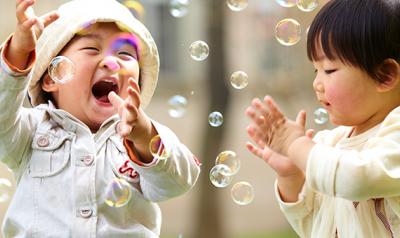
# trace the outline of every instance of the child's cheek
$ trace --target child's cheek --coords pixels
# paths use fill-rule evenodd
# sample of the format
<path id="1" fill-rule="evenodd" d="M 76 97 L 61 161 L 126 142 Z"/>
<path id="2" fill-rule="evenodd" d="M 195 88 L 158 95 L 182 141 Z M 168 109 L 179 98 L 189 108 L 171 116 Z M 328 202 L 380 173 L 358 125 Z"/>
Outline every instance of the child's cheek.
<path id="1" fill-rule="evenodd" d="M 359 103 L 360 99 L 357 95 L 357 90 L 355 89 L 348 88 L 335 86 L 326 91 L 325 94 L 326 99 L 334 110 L 344 114 L 352 113 L 354 111 L 354 107 Z"/>
<path id="2" fill-rule="evenodd" d="M 326 99 L 327 101 L 333 109 L 337 111 L 341 111 L 343 113 L 351 113 L 351 112 L 354 108 L 351 103 L 356 99 L 353 96 L 352 92 L 348 90 L 343 90 L 343 88 L 338 88 L 340 87 L 332 86 L 334 87 L 327 88 L 325 94 Z"/>

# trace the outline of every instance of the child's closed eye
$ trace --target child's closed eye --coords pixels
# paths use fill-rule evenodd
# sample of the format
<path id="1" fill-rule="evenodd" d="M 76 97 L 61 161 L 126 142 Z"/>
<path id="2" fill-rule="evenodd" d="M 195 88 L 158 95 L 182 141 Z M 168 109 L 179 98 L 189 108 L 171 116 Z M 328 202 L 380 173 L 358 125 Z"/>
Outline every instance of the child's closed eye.
<path id="1" fill-rule="evenodd" d="M 95 47 L 85 47 L 81 48 L 81 50 L 88 54 L 93 55 L 95 55 L 99 53 L 101 51 L 97 48 Z"/>
<path id="2" fill-rule="evenodd" d="M 133 58 L 133 59 L 137 60 L 137 56 L 136 52 L 132 53 L 134 52 L 124 51 L 120 51 L 119 50 L 118 55 L 128 58 L 126 59 L 130 58 L 129 59 Z"/>
<path id="3" fill-rule="evenodd" d="M 323 71 L 327 74 L 331 74 L 335 72 L 336 70 L 337 69 L 333 69 L 329 70 L 325 70 Z"/>

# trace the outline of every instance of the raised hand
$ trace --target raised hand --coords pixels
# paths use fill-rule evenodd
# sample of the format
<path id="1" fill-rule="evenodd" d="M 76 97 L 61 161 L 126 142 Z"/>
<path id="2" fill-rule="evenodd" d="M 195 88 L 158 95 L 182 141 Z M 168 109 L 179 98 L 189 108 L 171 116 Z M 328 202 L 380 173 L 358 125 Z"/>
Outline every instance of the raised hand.
<path id="1" fill-rule="evenodd" d="M 252 119 L 252 123 L 247 128 L 248 133 L 254 142 L 260 145 L 260 141 L 273 151 L 280 154 L 287 156 L 289 147 L 295 139 L 305 135 L 305 118 L 306 116 L 304 111 L 300 111 L 295 122 L 286 118 L 277 105 L 270 96 L 266 96 L 263 101 L 257 98 L 253 100 L 251 104 L 246 111 L 246 115 Z"/>
<path id="2" fill-rule="evenodd" d="M 128 78 L 128 84 L 129 84 L 127 89 L 128 95 L 126 99 L 123 99 L 114 92 L 110 92 L 108 96 L 109 100 L 118 111 L 121 121 L 118 127 L 118 132 L 121 137 L 128 137 L 138 122 L 139 115 L 145 114 L 140 107 L 140 90 L 138 85 L 133 78 Z"/>
<path id="3" fill-rule="evenodd" d="M 28 59 L 29 54 L 35 49 L 36 43 L 44 28 L 53 22 L 58 19 L 59 16 L 57 12 L 54 11 L 46 14 L 40 17 L 37 17 L 34 12 L 32 7 L 37 0 L 16 0 L 16 11 L 17 25 L 10 46 L 9 51 L 7 55 L 7 59 L 15 66 L 19 68 L 23 68 L 26 64 Z"/>

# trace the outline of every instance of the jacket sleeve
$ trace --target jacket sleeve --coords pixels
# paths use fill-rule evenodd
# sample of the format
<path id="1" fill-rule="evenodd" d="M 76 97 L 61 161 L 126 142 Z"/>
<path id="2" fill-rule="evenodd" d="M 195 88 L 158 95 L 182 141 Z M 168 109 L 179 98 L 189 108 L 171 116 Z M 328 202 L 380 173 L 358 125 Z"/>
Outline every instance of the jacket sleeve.
<path id="1" fill-rule="evenodd" d="M 294 203 L 287 203 L 283 201 L 280 196 L 276 180 L 275 185 L 275 195 L 278 202 L 280 208 L 287 220 L 295 232 L 302 238 L 311 237 L 313 222 L 314 207 L 319 205 L 315 203 L 319 200 L 315 200 L 316 193 L 305 185 L 304 185 L 302 190 L 298 197 L 298 201 Z"/>
<path id="2" fill-rule="evenodd" d="M 147 199 L 156 202 L 178 196 L 190 190 L 194 185 L 200 173 L 200 164 L 197 159 L 185 145 L 181 143 L 175 134 L 168 128 L 154 121 L 152 122 L 161 138 L 161 141 L 164 151 L 168 156 L 164 159 L 158 158 L 154 158 L 152 162 L 148 164 L 140 164 L 134 161 L 134 168 L 140 175 L 140 184 L 143 195 Z"/>
<path id="3" fill-rule="evenodd" d="M 306 180 L 311 188 L 324 194 L 337 197 L 341 197 L 349 200 L 356 201 L 366 200 L 371 198 L 400 196 L 400 108 L 396 108 L 390 113 L 382 123 L 376 135 L 368 140 L 361 151 L 353 150 L 345 150 L 321 144 L 315 145 L 311 151 L 307 165 Z"/>
<path id="4" fill-rule="evenodd" d="M 6 60 L 4 56 L 11 38 L 0 47 L 1 54 L 0 61 L 0 161 L 6 164 L 9 168 L 14 170 L 19 167 L 28 153 L 31 143 L 34 123 L 28 109 L 22 107 L 23 102 L 27 91 L 27 83 L 26 77 L 34 60 L 34 52 L 30 62 L 28 69 L 22 71 L 12 67 Z"/>

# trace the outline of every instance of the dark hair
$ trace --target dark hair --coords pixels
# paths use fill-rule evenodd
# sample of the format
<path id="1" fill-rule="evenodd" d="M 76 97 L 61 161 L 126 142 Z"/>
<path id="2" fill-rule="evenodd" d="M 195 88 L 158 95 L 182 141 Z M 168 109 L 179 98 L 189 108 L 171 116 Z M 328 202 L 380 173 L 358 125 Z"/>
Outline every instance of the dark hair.
<path id="1" fill-rule="evenodd" d="M 350 65 L 357 67 L 366 72 L 374 79 L 380 82 L 385 82 L 379 73 L 379 68 L 385 59 L 393 59 L 399 62 L 400 54 L 400 0 L 330 0 L 327 4 L 323 6 L 314 19 L 309 29 L 307 41 L 307 55 L 310 60 L 317 60 L 317 51 L 319 44 L 328 59 L 333 60 L 338 59 L 344 63 Z"/>

